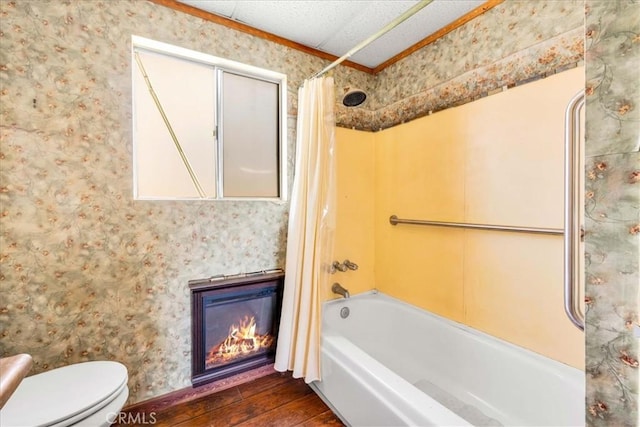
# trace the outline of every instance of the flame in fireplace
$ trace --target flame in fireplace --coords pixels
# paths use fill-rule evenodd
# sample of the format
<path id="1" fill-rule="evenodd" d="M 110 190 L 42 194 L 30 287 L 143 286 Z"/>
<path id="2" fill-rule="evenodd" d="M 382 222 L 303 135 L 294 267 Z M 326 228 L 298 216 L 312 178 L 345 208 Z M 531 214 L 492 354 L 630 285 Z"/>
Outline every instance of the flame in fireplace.
<path id="1" fill-rule="evenodd" d="M 255 317 L 246 316 L 237 324 L 232 324 L 229 329 L 229 333 L 222 343 L 212 348 L 207 357 L 206 364 L 207 369 L 212 366 L 227 362 L 238 357 L 249 355 L 256 352 L 270 348 L 274 343 L 274 339 L 272 335 L 268 334 L 261 335 L 256 333 L 256 326 Z"/>

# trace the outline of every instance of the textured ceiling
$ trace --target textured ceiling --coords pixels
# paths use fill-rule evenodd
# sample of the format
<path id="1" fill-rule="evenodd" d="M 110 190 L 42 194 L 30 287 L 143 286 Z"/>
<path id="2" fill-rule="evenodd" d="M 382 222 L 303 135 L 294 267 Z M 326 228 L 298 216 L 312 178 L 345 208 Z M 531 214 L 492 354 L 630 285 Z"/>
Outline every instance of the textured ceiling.
<path id="1" fill-rule="evenodd" d="M 378 31 L 407 9 L 417 3 L 416 0 L 238 0 L 178 0 L 182 3 L 222 16 L 336 56 L 342 56 L 357 44 Z M 411 18 L 375 41 L 351 57 L 351 61 L 373 68 L 418 42 L 483 4 L 485 0 L 435 0 Z"/>

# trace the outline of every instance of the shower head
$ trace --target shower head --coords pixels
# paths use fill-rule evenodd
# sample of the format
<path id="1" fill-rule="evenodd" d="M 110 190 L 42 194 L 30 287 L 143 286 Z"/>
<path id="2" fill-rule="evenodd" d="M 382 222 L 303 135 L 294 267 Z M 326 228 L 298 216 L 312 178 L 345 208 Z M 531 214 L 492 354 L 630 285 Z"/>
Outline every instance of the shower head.
<path id="1" fill-rule="evenodd" d="M 342 101 L 345 106 L 349 107 L 353 107 L 361 105 L 365 101 L 367 96 L 365 92 L 359 89 L 355 88 L 348 91 L 344 96 Z"/>

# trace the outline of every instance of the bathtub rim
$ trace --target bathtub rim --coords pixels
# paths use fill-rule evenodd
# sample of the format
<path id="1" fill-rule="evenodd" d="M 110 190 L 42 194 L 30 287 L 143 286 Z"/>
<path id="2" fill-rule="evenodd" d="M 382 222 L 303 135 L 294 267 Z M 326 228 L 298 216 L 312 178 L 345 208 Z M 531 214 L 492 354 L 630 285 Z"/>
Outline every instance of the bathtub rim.
<path id="1" fill-rule="evenodd" d="M 482 341 L 496 348 L 501 348 L 508 349 L 515 352 L 520 357 L 530 357 L 534 362 L 542 367 L 546 370 L 558 371 L 567 370 L 567 374 L 578 375 L 582 377 L 582 387 L 584 390 L 584 379 L 585 371 L 581 369 L 537 352 L 531 349 L 509 342 L 504 339 L 432 312 L 428 310 L 414 305 L 375 289 L 352 295 L 349 299 L 341 298 L 337 298 L 330 300 L 324 302 L 322 312 L 323 320 L 323 328 L 325 327 L 324 318 L 327 307 L 334 305 L 347 304 L 352 300 L 362 300 L 368 298 L 373 298 L 390 301 L 398 304 L 404 308 L 413 312 L 419 315 L 425 315 L 446 326 L 450 326 L 467 333 L 476 341 Z"/>

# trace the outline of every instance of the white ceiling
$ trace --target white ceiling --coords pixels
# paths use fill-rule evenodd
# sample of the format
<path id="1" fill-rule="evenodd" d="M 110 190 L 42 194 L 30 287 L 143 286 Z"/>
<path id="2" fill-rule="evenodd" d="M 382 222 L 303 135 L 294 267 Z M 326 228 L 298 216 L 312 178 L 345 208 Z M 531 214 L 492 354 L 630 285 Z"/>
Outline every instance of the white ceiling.
<path id="1" fill-rule="evenodd" d="M 377 32 L 396 17 L 418 2 L 417 0 L 219 0 L 179 0 L 180 2 L 214 14 L 226 17 L 318 50 L 340 57 L 369 36 Z M 405 22 L 352 56 L 350 60 L 365 66 L 373 68 L 418 42 L 484 3 L 486 0 L 435 0 Z"/>

